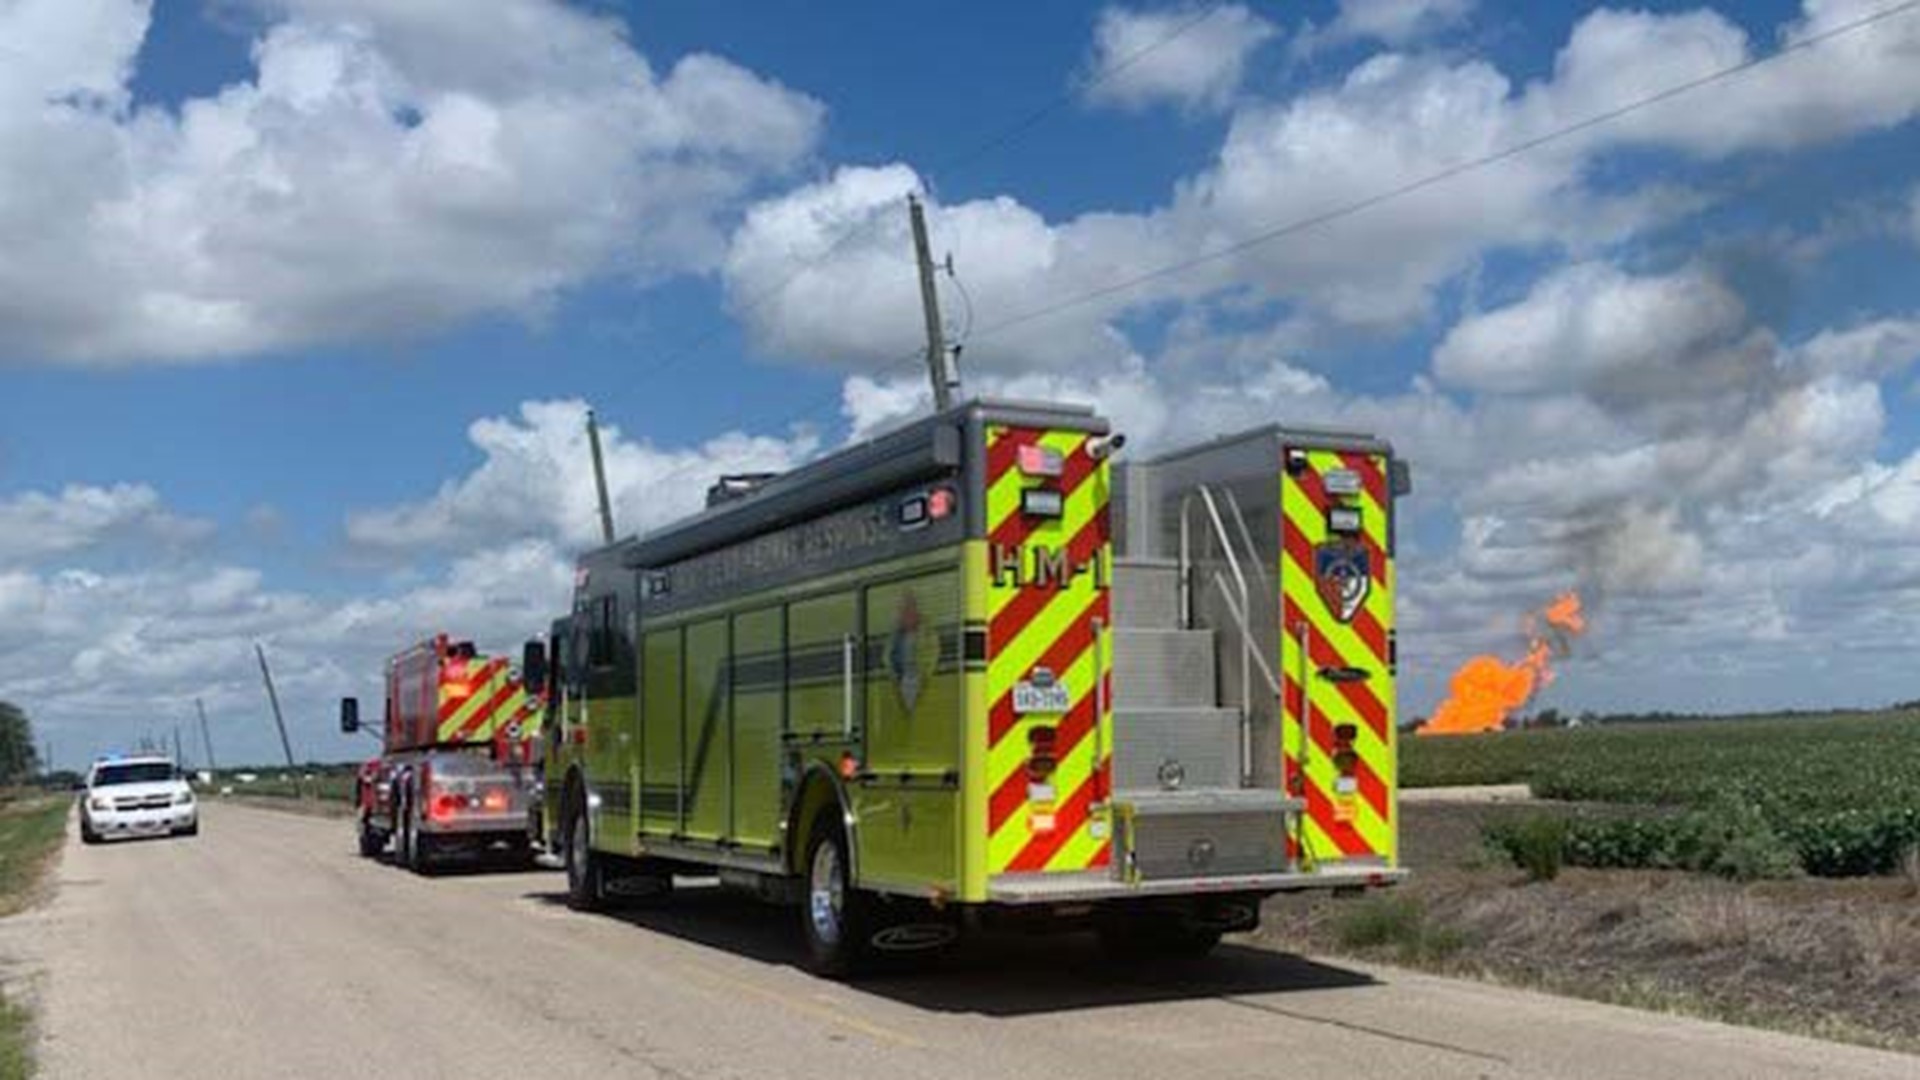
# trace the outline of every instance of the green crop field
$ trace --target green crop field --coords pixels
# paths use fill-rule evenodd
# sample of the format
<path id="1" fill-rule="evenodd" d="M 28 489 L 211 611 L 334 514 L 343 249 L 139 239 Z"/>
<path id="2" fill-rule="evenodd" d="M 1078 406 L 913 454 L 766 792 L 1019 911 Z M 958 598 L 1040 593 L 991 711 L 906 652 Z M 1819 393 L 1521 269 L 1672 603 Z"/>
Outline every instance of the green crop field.
<path id="1" fill-rule="evenodd" d="M 1920 715 L 1909 711 L 1588 727 L 1446 738 L 1409 738 L 1402 743 L 1402 780 L 1408 787 L 1526 782 L 1540 798 L 1686 808 L 1689 812 L 1607 822 L 1576 822 L 1568 838 L 1570 862 L 1604 866 L 1683 865 L 1714 861 L 1733 836 L 1741 853 L 1772 846 L 1770 855 L 1817 876 L 1846 876 L 1894 872 L 1920 848 Z"/>

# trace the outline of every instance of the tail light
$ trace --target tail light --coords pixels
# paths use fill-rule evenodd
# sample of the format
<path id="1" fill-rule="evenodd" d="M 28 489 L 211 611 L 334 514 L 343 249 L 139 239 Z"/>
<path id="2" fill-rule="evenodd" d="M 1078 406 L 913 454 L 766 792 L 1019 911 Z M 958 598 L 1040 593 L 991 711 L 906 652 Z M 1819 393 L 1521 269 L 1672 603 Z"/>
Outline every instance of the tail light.
<path id="1" fill-rule="evenodd" d="M 509 807 L 509 799 L 506 791 L 497 788 L 487 790 L 482 797 L 481 803 L 483 810 L 493 813 L 499 813 L 507 811 Z"/>
<path id="2" fill-rule="evenodd" d="M 1354 747 L 1357 730 L 1354 725 L 1344 724 L 1335 726 L 1331 759 L 1336 771 L 1334 783 L 1334 816 L 1337 821 L 1351 821 L 1354 815 L 1358 783 L 1357 775 L 1359 756 Z"/>
<path id="3" fill-rule="evenodd" d="M 1046 784 L 1056 770 L 1058 763 L 1056 755 L 1057 741 L 1057 729 L 1050 726 L 1035 726 L 1028 731 L 1030 754 L 1026 766 L 1027 776 L 1033 784 Z"/>

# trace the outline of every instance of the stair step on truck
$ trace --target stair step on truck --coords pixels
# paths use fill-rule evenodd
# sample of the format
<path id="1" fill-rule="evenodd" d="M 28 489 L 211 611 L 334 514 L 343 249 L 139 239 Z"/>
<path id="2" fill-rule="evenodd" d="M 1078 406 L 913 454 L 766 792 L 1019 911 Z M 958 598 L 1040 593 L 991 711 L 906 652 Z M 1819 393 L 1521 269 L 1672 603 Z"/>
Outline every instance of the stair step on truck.
<path id="1" fill-rule="evenodd" d="M 1217 675 L 1214 634 L 1206 630 L 1138 629 L 1122 627 L 1112 632 L 1114 708 L 1121 709 L 1144 709 L 1162 707 L 1212 707 L 1218 704 Z"/>
<path id="2" fill-rule="evenodd" d="M 1211 707 L 1161 707 L 1137 709 L 1117 708 L 1113 715 L 1112 782 L 1115 790 L 1236 789 L 1240 787 L 1240 714 L 1236 710 Z"/>
<path id="3" fill-rule="evenodd" d="M 1116 557 L 1113 562 L 1113 574 L 1110 591 L 1110 602 L 1116 627 L 1150 629 L 1181 629 L 1178 560 L 1134 557 Z"/>

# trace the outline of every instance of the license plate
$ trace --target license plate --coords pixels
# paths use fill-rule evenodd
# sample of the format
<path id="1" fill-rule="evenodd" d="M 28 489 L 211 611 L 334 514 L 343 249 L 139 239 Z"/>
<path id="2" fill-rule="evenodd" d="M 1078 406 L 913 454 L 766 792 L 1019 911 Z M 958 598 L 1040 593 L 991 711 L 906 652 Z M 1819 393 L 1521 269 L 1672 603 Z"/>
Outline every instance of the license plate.
<path id="1" fill-rule="evenodd" d="M 1062 713 L 1068 711 L 1071 705 L 1071 696 L 1066 685 L 1059 681 L 1041 684 L 1030 681 L 1022 681 L 1015 684 L 1013 695 L 1013 705 L 1016 713 Z"/>

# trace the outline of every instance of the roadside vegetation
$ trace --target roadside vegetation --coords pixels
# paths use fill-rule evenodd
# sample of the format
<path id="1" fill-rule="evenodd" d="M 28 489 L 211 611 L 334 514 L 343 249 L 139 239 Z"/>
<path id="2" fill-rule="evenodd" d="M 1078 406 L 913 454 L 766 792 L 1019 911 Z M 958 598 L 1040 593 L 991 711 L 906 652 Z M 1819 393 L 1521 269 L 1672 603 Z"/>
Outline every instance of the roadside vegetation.
<path id="1" fill-rule="evenodd" d="M 0 794 L 0 916 L 13 915 L 34 903 L 43 892 L 45 877 L 62 842 L 71 802 L 63 796 Z M 32 1015 L 8 990 L 0 990 L 0 1080 L 21 1080 L 32 1073 Z"/>
<path id="2" fill-rule="evenodd" d="M 1852 877 L 1911 873 L 1920 854 L 1920 712 L 1894 711 L 1847 715 L 1619 726 L 1407 740 L 1403 748 L 1406 785 L 1526 783 L 1538 798 L 1562 802 L 1627 805 L 1672 811 L 1631 816 L 1572 817 L 1558 830 L 1510 824 L 1489 833 L 1494 845 L 1522 865 L 1544 861 L 1538 845 L 1556 836 L 1564 864 L 1609 869 L 1676 867 L 1744 879 L 1793 876 Z"/>
<path id="3" fill-rule="evenodd" d="M 1275 901 L 1262 937 L 1276 948 L 1351 956 L 1643 1007 L 1920 1053 L 1920 709 L 1883 712 L 1628 724 L 1401 741 L 1403 781 L 1408 788 L 1526 783 L 1535 801 L 1403 803 L 1403 859 L 1415 873 L 1402 888 L 1350 900 L 1313 897 Z"/>

